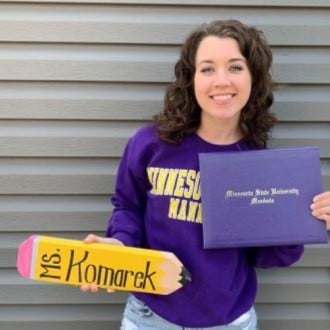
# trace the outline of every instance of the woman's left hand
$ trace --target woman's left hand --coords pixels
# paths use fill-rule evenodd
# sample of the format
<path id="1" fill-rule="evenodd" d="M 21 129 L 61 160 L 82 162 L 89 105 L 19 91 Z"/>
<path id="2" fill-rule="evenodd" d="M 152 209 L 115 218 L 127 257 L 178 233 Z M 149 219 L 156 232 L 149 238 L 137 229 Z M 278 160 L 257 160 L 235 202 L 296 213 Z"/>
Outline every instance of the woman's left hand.
<path id="1" fill-rule="evenodd" d="M 312 214 L 317 218 L 326 222 L 327 228 L 329 231 L 330 229 L 330 191 L 328 191 L 317 195 L 313 198 L 313 202 L 311 205 Z"/>

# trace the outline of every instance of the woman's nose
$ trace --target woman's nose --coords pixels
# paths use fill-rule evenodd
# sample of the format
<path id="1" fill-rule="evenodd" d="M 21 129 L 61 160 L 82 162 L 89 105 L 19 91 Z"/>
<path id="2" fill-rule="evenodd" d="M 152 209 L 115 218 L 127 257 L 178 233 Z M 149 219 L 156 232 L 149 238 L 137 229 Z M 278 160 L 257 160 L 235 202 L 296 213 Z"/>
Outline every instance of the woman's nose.
<path id="1" fill-rule="evenodd" d="M 215 81 L 215 85 L 218 86 L 229 86 L 231 83 L 229 75 L 227 71 L 222 69 L 216 72 Z"/>

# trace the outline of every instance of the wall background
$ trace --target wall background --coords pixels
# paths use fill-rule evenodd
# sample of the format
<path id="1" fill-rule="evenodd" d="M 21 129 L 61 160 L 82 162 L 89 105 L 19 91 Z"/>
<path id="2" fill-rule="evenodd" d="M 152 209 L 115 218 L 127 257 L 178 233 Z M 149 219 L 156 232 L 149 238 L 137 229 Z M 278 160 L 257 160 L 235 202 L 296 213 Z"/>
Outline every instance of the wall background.
<path id="1" fill-rule="evenodd" d="M 36 233 L 81 239 L 89 232 L 103 233 L 111 210 L 109 199 L 114 189 L 114 181 L 118 162 L 127 139 L 155 113 L 161 109 L 165 84 L 173 78 L 173 67 L 178 55 L 178 46 L 194 26 L 215 19 L 235 18 L 257 26 L 265 31 L 274 53 L 274 78 L 282 84 L 276 95 L 274 110 L 281 121 L 274 131 L 274 146 L 316 145 L 321 146 L 322 168 L 325 189 L 330 189 L 330 4 L 328 0 L 298 0 L 246 1 L 194 0 L 94 1 L 80 0 L 32 1 L 0 1 L 0 330 L 31 330 L 118 329 L 126 294 L 83 294 L 77 288 L 51 285 L 22 279 L 16 272 L 16 250 L 19 243 L 32 233 Z M 330 323 L 330 245 L 308 246 L 302 260 L 292 268 L 260 272 L 260 290 L 257 302 L 261 328 L 269 330 L 288 329 L 328 330 Z"/>

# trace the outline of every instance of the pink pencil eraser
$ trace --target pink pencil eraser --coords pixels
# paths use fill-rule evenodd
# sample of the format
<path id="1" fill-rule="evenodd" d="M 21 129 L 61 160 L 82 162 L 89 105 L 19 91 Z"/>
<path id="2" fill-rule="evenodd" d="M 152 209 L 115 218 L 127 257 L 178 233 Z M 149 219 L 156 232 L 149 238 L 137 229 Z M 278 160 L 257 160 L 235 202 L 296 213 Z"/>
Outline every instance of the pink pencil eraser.
<path id="1" fill-rule="evenodd" d="M 32 235 L 27 239 L 20 244 L 18 248 L 17 263 L 17 269 L 18 271 L 23 277 L 28 278 L 33 278 L 32 273 L 34 262 L 34 249 L 37 238 L 37 235 Z"/>

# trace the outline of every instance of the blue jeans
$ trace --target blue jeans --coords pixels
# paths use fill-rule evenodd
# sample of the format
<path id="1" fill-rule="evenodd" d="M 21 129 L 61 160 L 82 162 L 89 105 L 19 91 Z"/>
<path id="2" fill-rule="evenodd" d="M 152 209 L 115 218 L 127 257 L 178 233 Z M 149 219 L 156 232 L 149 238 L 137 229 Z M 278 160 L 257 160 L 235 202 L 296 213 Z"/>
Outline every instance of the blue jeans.
<path id="1" fill-rule="evenodd" d="M 179 326 L 167 321 L 155 313 L 145 304 L 132 295 L 130 295 L 127 301 L 120 330 L 258 330 L 257 321 L 257 317 L 254 308 L 252 308 L 247 312 L 234 321 L 227 325 L 204 328 L 192 328 Z"/>

